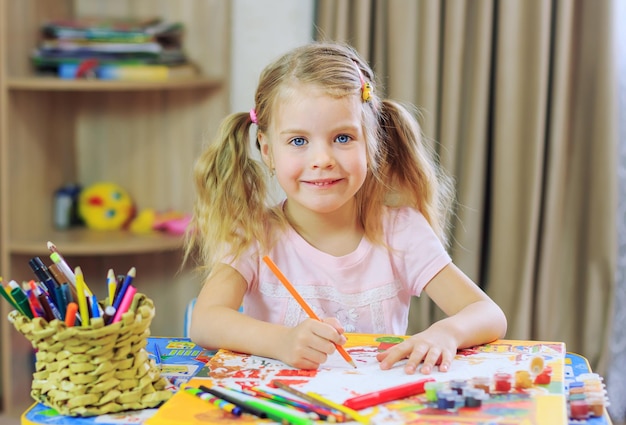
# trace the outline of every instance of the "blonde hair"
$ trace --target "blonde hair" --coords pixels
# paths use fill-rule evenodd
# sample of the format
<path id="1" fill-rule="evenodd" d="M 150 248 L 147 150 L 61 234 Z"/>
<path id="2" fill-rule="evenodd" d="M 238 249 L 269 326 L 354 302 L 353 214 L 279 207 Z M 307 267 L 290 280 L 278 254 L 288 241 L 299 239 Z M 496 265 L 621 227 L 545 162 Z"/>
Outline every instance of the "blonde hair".
<path id="1" fill-rule="evenodd" d="M 369 100 L 363 102 L 363 129 L 367 142 L 368 173 L 364 183 L 356 195 L 359 217 L 366 237 L 376 243 L 382 243 L 382 217 L 385 206 L 397 207 L 406 206 L 414 208 L 423 214 L 443 243 L 447 245 L 447 222 L 453 196 L 452 183 L 438 167 L 434 153 L 422 139 L 421 129 L 417 120 L 407 107 L 391 100 L 380 100 L 372 70 L 353 48 L 342 44 L 314 42 L 292 50 L 264 69 L 260 77 L 255 99 L 255 107 L 257 132 L 265 132 L 270 125 L 281 95 L 296 85 L 310 84 L 322 89 L 329 95 L 337 98 L 355 95 L 362 97 L 363 81 L 371 85 Z M 271 229 L 275 226 L 287 226 L 286 220 L 281 209 L 267 204 L 268 184 L 267 166 L 252 158 L 249 133 L 252 122 L 249 113 L 236 113 L 225 118 L 218 132 L 217 139 L 207 147 L 195 163 L 194 176 L 197 195 L 192 222 L 186 238 L 185 260 L 196 248 L 203 266 L 209 271 L 215 263 L 227 256 L 236 258 L 243 254 L 252 244 L 258 242 L 262 250 L 268 250 L 273 244 Z"/>

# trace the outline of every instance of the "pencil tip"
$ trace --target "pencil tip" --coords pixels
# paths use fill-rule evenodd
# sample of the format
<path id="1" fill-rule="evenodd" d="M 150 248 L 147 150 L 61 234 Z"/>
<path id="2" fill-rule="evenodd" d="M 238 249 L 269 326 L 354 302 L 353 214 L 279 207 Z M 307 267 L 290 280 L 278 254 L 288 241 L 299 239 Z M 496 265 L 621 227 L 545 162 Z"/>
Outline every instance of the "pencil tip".
<path id="1" fill-rule="evenodd" d="M 56 246 L 50 241 L 47 241 L 47 247 L 48 249 L 52 249 Z"/>

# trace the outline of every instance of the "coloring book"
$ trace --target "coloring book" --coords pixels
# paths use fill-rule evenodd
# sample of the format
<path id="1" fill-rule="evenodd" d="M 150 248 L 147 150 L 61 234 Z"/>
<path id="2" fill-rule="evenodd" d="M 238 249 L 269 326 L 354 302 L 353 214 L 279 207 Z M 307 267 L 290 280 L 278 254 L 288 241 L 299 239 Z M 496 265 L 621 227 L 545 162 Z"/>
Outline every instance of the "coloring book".
<path id="1" fill-rule="evenodd" d="M 514 376 L 518 370 L 528 371 L 534 358 L 541 357 L 545 366 L 552 368 L 551 381 L 546 384 L 534 384 L 530 388 L 497 394 L 493 392 L 480 408 L 439 409 L 422 394 L 359 411 L 373 423 L 463 424 L 469 423 L 528 424 L 568 424 L 564 376 L 565 344 L 560 342 L 500 340 L 493 343 L 459 351 L 448 372 L 444 373 L 436 370 L 429 376 L 444 384 L 454 380 L 470 380 L 477 377 L 493 377 L 496 372 L 506 372 Z M 237 389 L 243 389 L 255 386 L 281 393 L 272 383 L 278 380 L 303 392 L 313 392 L 337 403 L 342 403 L 348 398 L 425 378 L 422 374 L 405 375 L 402 361 L 390 370 L 381 371 L 375 357 L 378 352 L 402 341 L 404 337 L 379 335 L 347 334 L 348 342 L 344 346 L 357 365 L 355 370 L 337 353 L 317 370 L 294 369 L 276 360 L 224 350 L 218 351 L 188 384 L 195 387 L 218 384 Z M 179 391 L 175 396 L 160 407 L 156 414 L 144 422 L 149 425 L 179 425 L 211 423 L 258 423 L 263 421 L 247 414 L 237 418 L 183 391 Z"/>

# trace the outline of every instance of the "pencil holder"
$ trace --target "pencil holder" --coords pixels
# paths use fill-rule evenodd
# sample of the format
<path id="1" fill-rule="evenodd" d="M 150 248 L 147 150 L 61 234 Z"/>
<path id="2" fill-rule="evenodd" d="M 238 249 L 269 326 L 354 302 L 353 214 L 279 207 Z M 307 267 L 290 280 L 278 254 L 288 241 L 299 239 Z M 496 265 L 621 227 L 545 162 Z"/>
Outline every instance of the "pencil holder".
<path id="1" fill-rule="evenodd" d="M 31 388 L 31 396 L 36 400 L 56 410 L 62 415 L 77 416 L 91 416 L 154 407 L 169 399 L 173 393 L 166 388 L 168 381 L 160 375 L 160 371 L 145 349 L 150 332 L 149 327 L 155 312 L 153 301 L 142 294 L 136 294 L 131 309 L 122 316 L 120 321 L 105 326 L 102 318 L 94 318 L 88 327 L 68 327 L 64 322 L 57 320 L 47 321 L 41 318 L 30 319 L 15 310 L 10 313 L 9 318 L 17 330 L 28 339 L 36 350 L 36 365 Z"/>

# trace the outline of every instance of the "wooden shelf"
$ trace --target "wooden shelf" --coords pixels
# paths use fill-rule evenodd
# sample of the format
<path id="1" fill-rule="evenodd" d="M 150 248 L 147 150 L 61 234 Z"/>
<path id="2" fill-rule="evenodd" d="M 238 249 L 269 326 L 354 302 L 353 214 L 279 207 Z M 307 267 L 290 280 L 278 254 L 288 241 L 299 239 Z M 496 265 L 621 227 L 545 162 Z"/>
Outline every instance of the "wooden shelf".
<path id="1" fill-rule="evenodd" d="M 48 240 L 54 243 L 63 255 L 80 256 L 115 255 L 146 254 L 181 250 L 183 245 L 183 236 L 155 232 L 147 234 L 136 234 L 126 231 L 98 231 L 86 229 L 72 229 L 63 231 L 53 231 L 46 235 L 40 235 L 36 238 L 14 239 L 9 242 L 9 251 L 13 254 L 33 255 L 39 253 L 48 252 L 46 243 Z"/>
<path id="2" fill-rule="evenodd" d="M 162 81 L 124 81 L 102 80 L 68 80 L 51 77 L 40 77 L 33 76 L 29 77 L 11 77 L 7 79 L 7 87 L 11 90 L 54 91 L 86 91 L 90 92 L 101 91 L 111 92 L 114 91 L 136 91 L 159 90 L 179 90 L 201 88 L 219 88 L 222 84 L 222 80 L 217 78 L 202 76 L 194 78 L 181 78 Z"/>
<path id="3" fill-rule="evenodd" d="M 182 330 L 183 313 L 189 299 L 198 294 L 195 278 L 182 274 L 183 236 L 163 233 L 135 234 L 125 231 L 96 231 L 83 228 L 56 230 L 53 225 L 55 191 L 71 182 L 84 186 L 101 181 L 115 182 L 129 192 L 138 210 L 149 208 L 159 211 L 192 211 L 194 198 L 192 168 L 208 136 L 213 136 L 229 110 L 230 40 L 230 2 L 215 0 L 179 3 L 148 0 L 119 0 L 108 2 L 93 0 L 0 0 L 0 271 L 4 279 L 24 280 L 34 278 L 27 259 L 36 256 L 49 263 L 47 241 L 52 241 L 73 266 L 80 266 L 95 291 L 103 292 L 108 269 L 122 272 L 136 266 L 140 276 L 136 283 L 154 302 L 159 313 L 153 320 L 150 331 L 158 335 L 175 335 Z M 123 17 L 158 17 L 182 23 L 185 29 L 183 43 L 188 60 L 196 64 L 200 74 L 192 77 L 177 76 L 165 81 L 119 81 L 88 79 L 67 80 L 35 74 L 30 57 L 40 42 L 41 24 L 46 20 L 69 19 L 82 16 Z M 29 395 L 32 378 L 32 345 L 15 331 L 7 320 L 0 320 L 0 414 L 17 414 L 32 400 Z M 6 318 L 10 305 L 3 300 L 0 304 L 0 315 Z"/>

